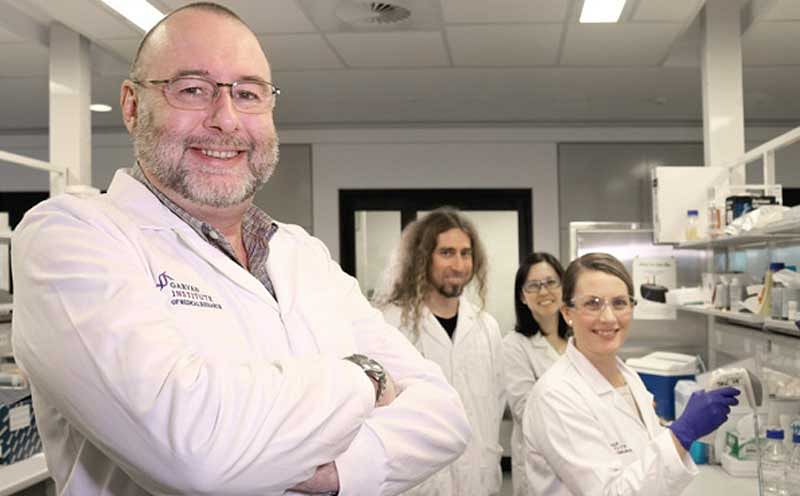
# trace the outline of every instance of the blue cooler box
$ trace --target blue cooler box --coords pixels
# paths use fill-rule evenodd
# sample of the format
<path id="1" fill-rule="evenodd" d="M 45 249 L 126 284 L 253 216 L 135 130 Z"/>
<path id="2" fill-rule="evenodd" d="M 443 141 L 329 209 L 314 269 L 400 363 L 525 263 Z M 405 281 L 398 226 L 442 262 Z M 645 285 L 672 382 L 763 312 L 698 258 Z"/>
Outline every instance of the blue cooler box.
<path id="1" fill-rule="evenodd" d="M 674 399 L 675 401 L 674 389 L 677 382 L 684 379 L 694 380 L 698 367 L 697 357 L 683 354 L 663 352 L 655 352 L 640 358 L 627 359 L 626 364 L 637 371 L 648 391 L 654 395 L 656 412 L 659 417 L 665 420 L 674 420 L 675 416 Z"/>

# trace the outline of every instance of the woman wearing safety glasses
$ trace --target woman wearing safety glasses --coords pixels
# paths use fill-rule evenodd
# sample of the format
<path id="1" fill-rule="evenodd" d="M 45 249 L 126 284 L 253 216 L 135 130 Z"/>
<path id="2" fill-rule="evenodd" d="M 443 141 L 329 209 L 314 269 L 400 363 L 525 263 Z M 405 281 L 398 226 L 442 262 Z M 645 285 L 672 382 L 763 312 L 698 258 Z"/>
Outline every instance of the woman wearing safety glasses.
<path id="1" fill-rule="evenodd" d="M 525 472 L 525 461 L 526 453 L 522 431 L 522 418 L 526 400 L 535 383 L 544 373 L 565 352 L 569 328 L 560 313 L 562 302 L 561 280 L 564 274 L 564 269 L 556 258 L 548 253 L 536 252 L 527 256 L 517 270 L 514 286 L 514 303 L 516 318 L 514 332 L 506 334 L 503 347 L 507 397 L 513 420 L 511 441 L 512 473 L 514 496 L 528 496 L 530 491 Z"/>
<path id="2" fill-rule="evenodd" d="M 631 278 L 620 261 L 606 253 L 591 253 L 578 258 L 569 265 L 562 281 L 564 304 L 561 311 L 574 333 L 564 354 L 535 385 L 529 398 L 523 418 L 523 427 L 527 457 L 527 472 L 532 494 L 553 495 L 634 495 L 663 496 L 680 494 L 698 471 L 687 452 L 690 444 L 696 439 L 714 430 L 726 420 L 731 405 L 737 404 L 738 389 L 728 388 L 693 393 L 684 412 L 668 429 L 661 426 L 653 408 L 653 399 L 636 373 L 626 366 L 616 355 L 627 337 L 635 303 Z"/>

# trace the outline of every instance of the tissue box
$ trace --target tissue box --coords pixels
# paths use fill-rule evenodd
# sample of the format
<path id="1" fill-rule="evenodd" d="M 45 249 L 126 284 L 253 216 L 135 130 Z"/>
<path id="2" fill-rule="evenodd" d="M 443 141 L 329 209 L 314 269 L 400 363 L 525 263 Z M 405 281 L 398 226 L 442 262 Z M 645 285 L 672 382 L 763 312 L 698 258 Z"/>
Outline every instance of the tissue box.
<path id="1" fill-rule="evenodd" d="M 36 426 L 29 388 L 0 388 L 0 465 L 10 464 L 27 458 L 40 451 L 42 447 L 41 442 Z"/>

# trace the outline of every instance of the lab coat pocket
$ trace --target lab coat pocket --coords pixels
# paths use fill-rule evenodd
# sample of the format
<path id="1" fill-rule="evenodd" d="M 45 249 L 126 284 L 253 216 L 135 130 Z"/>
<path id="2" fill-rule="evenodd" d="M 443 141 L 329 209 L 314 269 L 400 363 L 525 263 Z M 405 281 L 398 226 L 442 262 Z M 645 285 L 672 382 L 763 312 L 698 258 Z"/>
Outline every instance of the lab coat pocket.
<path id="1" fill-rule="evenodd" d="M 482 486 L 487 490 L 486 494 L 493 495 L 499 494 L 502 486 L 502 473 L 500 465 L 500 461 L 503 451 L 502 447 L 498 444 L 485 445 L 481 459 L 481 478 Z"/>

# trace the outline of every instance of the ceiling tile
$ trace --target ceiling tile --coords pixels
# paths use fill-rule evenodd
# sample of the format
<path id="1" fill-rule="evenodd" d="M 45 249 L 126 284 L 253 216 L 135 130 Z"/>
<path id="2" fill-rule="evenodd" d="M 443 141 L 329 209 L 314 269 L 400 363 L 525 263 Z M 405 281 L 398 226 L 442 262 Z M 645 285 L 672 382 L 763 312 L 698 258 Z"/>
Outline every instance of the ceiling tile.
<path id="1" fill-rule="evenodd" d="M 320 34 L 288 34 L 282 35 L 259 36 L 259 40 L 274 71 L 287 70 L 335 69 L 344 68 L 332 49 L 327 44 Z"/>
<path id="2" fill-rule="evenodd" d="M 294 0 L 270 0 L 266 2 L 257 2 L 250 0 L 217 0 L 220 4 L 229 8 L 245 21 L 252 30 L 258 34 L 275 33 L 298 33 L 315 31 L 314 26 L 299 8 Z M 173 9 L 193 2 L 193 0 L 163 0 L 166 5 Z"/>
<path id="3" fill-rule="evenodd" d="M 449 65 L 441 32 L 405 32 L 397 31 L 388 33 L 338 33 L 326 35 L 328 39 L 349 67 L 425 67 Z"/>
<path id="4" fill-rule="evenodd" d="M 24 41 L 21 38 L 10 31 L 8 31 L 1 26 L 0 27 L 0 43 L 14 43 Z"/>
<path id="5" fill-rule="evenodd" d="M 513 22 L 560 22 L 566 19 L 569 6 L 571 2 L 567 0 L 441 0 L 443 7 L 443 15 L 446 23 L 490 23 Z"/>
<path id="6" fill-rule="evenodd" d="M 42 0 L 29 0 L 41 7 L 51 16 L 63 24 L 92 40 L 100 38 L 112 38 L 141 36 L 143 32 L 114 11 L 97 0 L 72 0 L 68 2 L 57 2 Z"/>
<path id="7" fill-rule="evenodd" d="M 26 42 L 24 43 L 6 43 L 0 44 L 0 67 L 2 67 L 2 77 L 6 78 L 15 77 L 13 78 L 36 76 L 41 76 L 46 80 L 48 76 L 49 68 L 49 58 L 48 49 L 35 42 Z"/>
<path id="8" fill-rule="evenodd" d="M 765 14 L 761 20 L 800 20 L 800 3 L 796 0 L 777 0 L 772 7 Z"/>
<path id="9" fill-rule="evenodd" d="M 634 13 L 633 20 L 636 21 L 686 22 L 691 20 L 697 15 L 705 0 L 641 0 Z"/>
<path id="10" fill-rule="evenodd" d="M 96 43 L 92 43 L 90 47 L 91 66 L 93 74 L 106 75 L 127 75 L 129 70 L 130 60 L 132 59 L 125 58 L 113 51 Z"/>
<path id="11" fill-rule="evenodd" d="M 507 66 L 552 65 L 557 63 L 559 45 L 562 29 L 562 24 L 537 24 L 535 25 L 520 25 L 450 26 L 446 28 L 448 42 L 454 64 L 458 66 Z"/>
<path id="12" fill-rule="evenodd" d="M 745 34 L 742 40 L 742 55 L 744 64 L 761 66 L 768 65 L 787 65 L 800 64 L 800 53 L 797 49 L 800 44 L 800 22 L 760 22 L 751 27 Z"/>
<path id="13" fill-rule="evenodd" d="M 124 38 L 98 39 L 97 43 L 117 54 L 126 61 L 132 61 L 138 48 L 140 42 L 140 38 Z"/>
<path id="14" fill-rule="evenodd" d="M 370 6 L 380 6 L 381 2 L 369 2 L 362 0 L 297 0 L 318 29 L 324 33 L 345 32 L 385 32 L 398 30 L 403 31 L 429 31 L 441 29 L 442 23 L 442 16 L 438 1 L 430 0 L 393 0 L 391 4 L 408 10 L 410 14 L 408 18 L 392 23 L 368 22 L 376 19 L 377 15 L 370 10 Z M 349 18 L 351 22 L 344 20 Z"/>
<path id="15" fill-rule="evenodd" d="M 665 57 L 676 38 L 686 27 L 681 23 L 624 23 L 622 24 L 573 24 L 569 26 L 563 51 L 562 65 L 609 66 L 656 65 Z"/>

